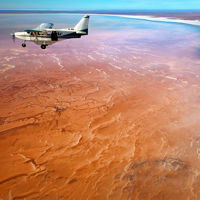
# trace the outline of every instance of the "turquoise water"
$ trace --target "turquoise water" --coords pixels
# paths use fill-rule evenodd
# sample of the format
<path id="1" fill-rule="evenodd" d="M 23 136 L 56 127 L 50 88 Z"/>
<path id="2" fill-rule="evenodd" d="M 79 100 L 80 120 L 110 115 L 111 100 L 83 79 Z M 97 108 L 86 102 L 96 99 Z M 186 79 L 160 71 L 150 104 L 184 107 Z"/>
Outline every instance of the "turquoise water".
<path id="1" fill-rule="evenodd" d="M 175 23 L 157 22 L 148 21 L 144 20 L 130 18 L 126 18 L 115 16 L 109 16 L 91 15 L 90 24 L 90 28 L 93 30 L 116 30 L 129 28 L 134 29 L 162 29 L 170 31 L 174 31 L 175 33 L 180 29 L 186 32 L 194 31 L 199 31 L 200 27 L 196 27 L 191 25 Z M 28 27 L 30 28 L 35 27 L 39 24 L 45 22 L 49 22 L 54 23 L 56 27 L 60 28 L 61 27 L 73 27 L 79 20 L 83 15 L 81 14 L 0 14 L 0 26 L 1 30 L 5 33 L 11 30 L 14 31 L 20 31 Z"/>
<path id="2" fill-rule="evenodd" d="M 194 55 L 199 55 L 200 39 L 200 27 L 184 24 L 175 23 L 157 22 L 112 16 L 108 16 L 92 15 L 90 20 L 89 31 L 89 36 L 87 36 L 88 42 L 95 37 L 99 36 L 101 41 L 103 41 L 111 45 L 121 48 L 125 45 L 135 46 L 139 46 L 145 48 L 155 49 L 159 49 L 159 51 L 171 51 L 175 53 L 182 50 L 187 51 L 193 51 Z M 13 44 L 11 38 L 10 33 L 21 31 L 28 28 L 34 28 L 41 23 L 45 22 L 49 22 L 54 23 L 56 28 L 73 27 L 80 19 L 84 15 L 80 14 L 0 14 L 0 28 L 1 32 L 0 37 L 0 42 L 1 48 L 7 46 L 11 46 L 21 48 L 21 41 L 17 39 L 16 44 Z M 173 50 L 176 48 L 176 51 Z"/>

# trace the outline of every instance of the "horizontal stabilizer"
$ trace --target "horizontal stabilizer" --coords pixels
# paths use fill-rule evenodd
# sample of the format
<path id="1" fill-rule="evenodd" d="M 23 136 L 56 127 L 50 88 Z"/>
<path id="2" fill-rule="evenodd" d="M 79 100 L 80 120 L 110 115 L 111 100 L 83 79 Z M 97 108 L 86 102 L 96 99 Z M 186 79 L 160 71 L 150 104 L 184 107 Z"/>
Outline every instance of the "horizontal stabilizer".
<path id="1" fill-rule="evenodd" d="M 82 35 L 86 34 L 85 35 L 88 33 L 84 31 L 76 31 L 77 34 L 84 34 Z"/>

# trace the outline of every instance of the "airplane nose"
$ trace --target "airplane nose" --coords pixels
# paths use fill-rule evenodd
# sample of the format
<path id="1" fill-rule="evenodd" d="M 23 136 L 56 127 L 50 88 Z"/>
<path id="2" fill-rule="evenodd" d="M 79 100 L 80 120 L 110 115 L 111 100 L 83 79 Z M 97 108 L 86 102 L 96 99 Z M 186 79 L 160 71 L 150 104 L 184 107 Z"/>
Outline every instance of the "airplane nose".
<path id="1" fill-rule="evenodd" d="M 16 32 L 14 33 L 16 37 L 19 36 L 23 36 L 27 33 L 23 32 Z"/>
<path id="2" fill-rule="evenodd" d="M 16 38 L 20 39 L 24 39 L 25 35 L 26 37 L 26 32 L 16 32 L 14 33 Z"/>
<path id="3" fill-rule="evenodd" d="M 20 36 L 22 34 L 20 32 L 16 32 L 15 34 L 14 32 L 15 36 Z"/>
<path id="4" fill-rule="evenodd" d="M 15 41 L 15 33 L 11 33 L 12 39 L 14 43 Z"/>

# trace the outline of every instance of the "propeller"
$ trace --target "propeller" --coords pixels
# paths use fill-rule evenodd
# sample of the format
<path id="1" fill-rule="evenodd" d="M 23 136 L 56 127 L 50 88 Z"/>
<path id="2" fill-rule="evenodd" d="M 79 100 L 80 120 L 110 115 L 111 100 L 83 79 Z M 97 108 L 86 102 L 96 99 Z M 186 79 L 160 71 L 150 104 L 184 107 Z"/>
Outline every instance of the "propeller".
<path id="1" fill-rule="evenodd" d="M 15 44 L 15 33 L 11 33 L 12 39 Z"/>

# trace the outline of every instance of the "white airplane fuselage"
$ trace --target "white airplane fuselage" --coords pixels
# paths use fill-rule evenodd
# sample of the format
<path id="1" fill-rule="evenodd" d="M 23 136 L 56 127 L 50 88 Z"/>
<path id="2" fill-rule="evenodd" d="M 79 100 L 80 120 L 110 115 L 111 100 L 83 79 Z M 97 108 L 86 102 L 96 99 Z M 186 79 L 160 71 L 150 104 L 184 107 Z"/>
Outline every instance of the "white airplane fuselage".
<path id="1" fill-rule="evenodd" d="M 14 32 L 16 33 L 12 34 L 15 39 L 15 37 L 24 41 L 24 43 L 23 42 L 22 47 L 26 47 L 26 43 L 25 42 L 28 41 L 33 42 L 41 46 L 42 49 L 45 49 L 46 47 L 47 46 L 57 42 L 60 41 L 73 38 L 79 38 L 84 35 L 88 35 L 88 30 L 89 16 L 87 15 L 85 15 L 74 28 L 57 29 L 53 29 L 53 24 L 51 23 L 44 23 L 35 29 L 30 29 L 25 30 L 22 32 Z"/>
<path id="2" fill-rule="evenodd" d="M 60 41 L 67 39 L 76 38 L 80 38 L 82 34 L 78 33 L 75 31 L 67 29 L 56 29 L 52 31 L 55 31 L 57 34 L 57 39 L 53 40 L 51 36 L 52 29 L 51 31 L 37 32 L 34 33 L 30 32 L 17 32 L 15 33 L 15 37 L 22 40 L 27 41 L 35 42 L 37 44 L 42 44 L 49 45 L 54 43 Z"/>

